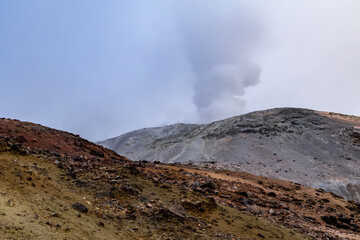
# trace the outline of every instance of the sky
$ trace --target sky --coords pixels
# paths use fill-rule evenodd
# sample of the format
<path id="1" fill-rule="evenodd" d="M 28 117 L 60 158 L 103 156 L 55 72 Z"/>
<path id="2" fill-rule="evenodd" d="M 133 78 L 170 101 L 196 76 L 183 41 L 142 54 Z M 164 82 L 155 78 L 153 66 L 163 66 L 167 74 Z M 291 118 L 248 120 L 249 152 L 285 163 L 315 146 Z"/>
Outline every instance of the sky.
<path id="1" fill-rule="evenodd" d="M 140 128 L 160 126 L 176 123 L 206 123 L 244 113 L 278 107 L 297 107 L 336 112 L 360 116 L 360 0 L 226 0 L 174 0 L 132 1 L 120 0 L 32 0 L 0 1 L 0 117 L 10 118 L 33 122 L 74 133 L 93 141 L 101 140 Z"/>

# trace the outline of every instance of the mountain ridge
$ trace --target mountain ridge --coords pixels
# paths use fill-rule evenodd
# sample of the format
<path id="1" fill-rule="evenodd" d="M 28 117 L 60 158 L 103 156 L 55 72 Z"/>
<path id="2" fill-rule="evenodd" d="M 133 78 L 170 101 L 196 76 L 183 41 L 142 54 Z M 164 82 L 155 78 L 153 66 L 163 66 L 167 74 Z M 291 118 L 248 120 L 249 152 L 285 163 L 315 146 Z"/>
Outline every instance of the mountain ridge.
<path id="1" fill-rule="evenodd" d="M 134 160 L 145 160 L 172 163 L 176 162 L 239 171 L 290 181 L 298 182 L 313 187 L 318 187 L 356 201 L 360 202 L 360 129 L 360 118 L 355 116 L 295 108 L 277 108 L 263 111 L 259 111 L 229 118 L 208 124 L 199 125 L 195 124 L 176 124 L 162 127 L 142 129 L 121 135 L 98 143 Z"/>

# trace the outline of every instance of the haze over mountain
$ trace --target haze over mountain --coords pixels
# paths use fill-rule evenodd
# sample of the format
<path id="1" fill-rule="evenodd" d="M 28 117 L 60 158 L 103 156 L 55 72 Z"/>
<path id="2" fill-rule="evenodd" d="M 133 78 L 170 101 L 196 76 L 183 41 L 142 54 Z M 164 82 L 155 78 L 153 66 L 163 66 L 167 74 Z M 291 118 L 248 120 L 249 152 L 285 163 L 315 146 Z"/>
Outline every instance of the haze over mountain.
<path id="1" fill-rule="evenodd" d="M 269 239 L 360 240 L 360 118 L 351 115 L 360 116 L 360 0 L 322 0 L 156 0 L 152 1 L 84 0 L 69 1 L 27 0 L 8 1 L 0 0 L 0 230 L 0 240 L 148 239 L 152 240 L 193 239 L 258 240 Z M 315 111 L 309 109 L 346 113 L 347 115 Z M 280 106 L 298 107 L 307 109 L 289 108 L 271 109 Z M 96 144 L 91 141 L 107 139 Z"/>
<path id="2" fill-rule="evenodd" d="M 117 152 L 122 155 L 134 160 L 160 161 L 166 163 L 190 163 L 195 165 L 234 170 L 300 183 L 312 187 L 322 188 L 352 200 L 360 201 L 360 118 L 352 116 L 303 109 L 289 108 L 280 108 L 250 113 L 203 125 L 189 124 L 177 124 L 163 127 L 142 129 L 124 134 L 98 143 Z"/>
<path id="3" fill-rule="evenodd" d="M 262 0 L 170 0 L 139 1 L 97 0 L 56 1 L 43 0 L 13 1 L 1 0 L 0 5 L 0 81 L 2 89 L 6 89 L 0 96 L 0 116 L 34 122 L 75 133 L 93 141 L 113 137 L 119 134 L 142 128 L 167 125 L 179 122 L 190 123 L 206 123 L 253 111 L 283 106 L 300 107 L 351 114 L 360 116 L 360 108 L 356 105 L 360 100 L 358 92 L 360 85 L 360 2 L 356 0 L 278 0 L 274 1 Z"/>

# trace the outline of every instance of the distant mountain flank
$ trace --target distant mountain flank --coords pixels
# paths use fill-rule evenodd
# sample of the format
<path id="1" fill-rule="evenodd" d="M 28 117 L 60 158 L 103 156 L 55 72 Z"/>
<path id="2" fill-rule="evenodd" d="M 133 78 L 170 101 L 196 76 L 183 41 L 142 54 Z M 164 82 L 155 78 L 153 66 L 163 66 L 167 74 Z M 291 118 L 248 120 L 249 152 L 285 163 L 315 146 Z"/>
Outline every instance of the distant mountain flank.
<path id="1" fill-rule="evenodd" d="M 178 124 L 162 127 L 142 129 L 124 134 L 98 143 L 130 159 L 137 160 L 159 161 L 165 163 L 179 163 L 240 171 L 300 183 L 308 186 L 320 188 L 333 192 L 346 198 L 360 202 L 360 118 L 341 114 L 294 108 L 277 108 L 233 117 L 223 120 L 201 125 L 193 124 Z"/>

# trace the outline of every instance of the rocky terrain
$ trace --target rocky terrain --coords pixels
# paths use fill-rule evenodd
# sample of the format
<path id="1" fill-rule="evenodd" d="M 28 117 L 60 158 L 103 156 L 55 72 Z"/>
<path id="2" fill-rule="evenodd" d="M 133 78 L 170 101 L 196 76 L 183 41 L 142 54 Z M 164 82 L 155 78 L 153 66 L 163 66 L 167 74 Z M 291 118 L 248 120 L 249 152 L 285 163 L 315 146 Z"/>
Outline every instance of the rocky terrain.
<path id="1" fill-rule="evenodd" d="M 360 118 L 340 114 L 293 108 L 280 108 L 250 113 L 203 125 L 187 124 L 177 124 L 163 127 L 142 129 L 100 142 L 100 144 L 122 155 L 134 160 L 159 161 L 165 163 L 181 163 L 216 169 L 226 169 L 295 182 L 312 187 L 320 188 L 360 203 Z"/>
<path id="2" fill-rule="evenodd" d="M 210 194 L 194 191 L 169 182 L 164 178 L 155 180 L 148 170 L 152 170 L 158 174 L 169 171 L 153 164 L 135 163 L 111 151 L 80 138 L 79 136 L 30 123 L 0 118 L 0 239 L 153 239 L 262 239 L 266 238 L 287 239 L 307 239 L 306 235 L 297 229 L 283 226 L 263 217 L 256 216 L 249 211 L 243 211 L 228 204 L 218 202 Z M 342 233 L 351 236 L 358 223 L 354 220 L 351 227 Z M 328 233 L 322 232 L 321 236 Z"/>
<path id="3" fill-rule="evenodd" d="M 360 205 L 336 195 L 328 193 L 321 189 L 313 189 L 294 183 L 257 176 L 246 173 L 195 167 L 190 165 L 165 164 L 143 161 L 133 162 L 115 153 L 72 134 L 29 123 L 0 118 L 0 239 L 243 239 L 360 239 Z"/>

